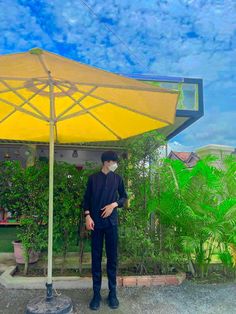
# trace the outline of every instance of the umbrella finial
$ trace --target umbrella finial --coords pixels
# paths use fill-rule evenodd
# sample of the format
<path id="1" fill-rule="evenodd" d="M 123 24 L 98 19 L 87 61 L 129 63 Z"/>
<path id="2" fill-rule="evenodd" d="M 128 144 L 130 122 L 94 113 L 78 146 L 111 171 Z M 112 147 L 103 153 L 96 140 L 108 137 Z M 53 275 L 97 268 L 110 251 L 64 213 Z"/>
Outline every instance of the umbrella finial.
<path id="1" fill-rule="evenodd" d="M 32 54 L 38 55 L 43 54 L 43 50 L 40 48 L 36 48 L 38 47 L 34 48 L 33 48 L 28 51 Z"/>

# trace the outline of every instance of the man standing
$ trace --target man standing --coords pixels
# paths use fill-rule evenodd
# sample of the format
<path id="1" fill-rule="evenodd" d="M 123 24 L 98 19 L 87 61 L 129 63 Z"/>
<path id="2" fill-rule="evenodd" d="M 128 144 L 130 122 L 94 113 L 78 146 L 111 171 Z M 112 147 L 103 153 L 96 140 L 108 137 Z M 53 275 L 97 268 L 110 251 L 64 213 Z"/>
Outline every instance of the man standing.
<path id="1" fill-rule="evenodd" d="M 103 244 L 103 239 L 105 236 L 105 245 L 107 260 L 107 264 L 106 266 L 107 272 L 109 293 L 107 299 L 108 305 L 113 309 L 119 307 L 119 302 L 116 295 L 116 288 L 117 284 L 116 280 L 117 260 L 118 226 L 118 218 L 117 207 L 122 207 L 128 197 L 125 189 L 123 180 L 121 176 L 115 173 L 115 171 L 118 166 L 118 155 L 113 151 L 105 151 L 101 156 L 102 166 L 101 170 L 89 176 L 83 202 L 83 206 L 87 230 L 91 230 L 91 247 L 92 267 L 93 289 L 93 297 L 89 305 L 90 309 L 95 310 L 99 309 L 101 298 L 100 292 L 102 280 L 102 272 L 101 267 Z"/>

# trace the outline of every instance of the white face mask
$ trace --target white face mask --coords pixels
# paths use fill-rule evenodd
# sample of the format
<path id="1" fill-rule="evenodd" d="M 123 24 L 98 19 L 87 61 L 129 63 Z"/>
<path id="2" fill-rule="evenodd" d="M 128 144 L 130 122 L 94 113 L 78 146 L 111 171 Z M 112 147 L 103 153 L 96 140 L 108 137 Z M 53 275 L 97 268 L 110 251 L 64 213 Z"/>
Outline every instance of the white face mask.
<path id="1" fill-rule="evenodd" d="M 108 166 L 109 170 L 114 172 L 117 168 L 118 167 L 117 163 L 115 163 L 113 164 Z"/>

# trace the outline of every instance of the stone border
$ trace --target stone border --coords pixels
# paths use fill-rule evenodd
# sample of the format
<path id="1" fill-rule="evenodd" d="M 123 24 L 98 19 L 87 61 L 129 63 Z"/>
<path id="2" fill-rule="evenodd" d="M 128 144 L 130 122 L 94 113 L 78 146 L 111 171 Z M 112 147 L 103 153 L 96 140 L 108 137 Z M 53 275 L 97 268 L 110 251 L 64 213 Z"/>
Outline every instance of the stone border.
<path id="1" fill-rule="evenodd" d="M 17 265 L 9 267 L 4 271 L 0 277 L 0 283 L 4 286 L 9 289 L 46 289 L 46 285 L 47 277 L 35 277 L 13 276 L 16 270 Z M 57 276 L 53 278 L 53 287 L 56 289 L 71 289 L 88 288 L 92 288 L 92 282 L 91 277 L 85 277 L 71 276 L 69 277 Z M 107 284 L 105 277 L 102 283 L 102 288 L 105 288 Z"/>
<path id="2" fill-rule="evenodd" d="M 120 287 L 145 286 L 168 285 L 180 285 L 184 281 L 186 277 L 186 273 L 182 272 L 175 275 L 167 275 L 125 276 L 117 276 L 117 286 Z M 16 265 L 14 266 L 10 266 L 4 271 L 0 277 L 0 283 L 4 286 L 9 289 L 45 289 L 47 277 L 33 277 L 13 276 L 16 270 Z M 92 277 L 87 277 L 71 276 L 69 277 L 57 276 L 53 278 L 53 287 L 56 289 L 71 289 L 88 288 L 92 288 Z M 108 285 L 108 281 L 107 277 L 102 277 L 102 284 L 101 289 L 107 289 Z"/>

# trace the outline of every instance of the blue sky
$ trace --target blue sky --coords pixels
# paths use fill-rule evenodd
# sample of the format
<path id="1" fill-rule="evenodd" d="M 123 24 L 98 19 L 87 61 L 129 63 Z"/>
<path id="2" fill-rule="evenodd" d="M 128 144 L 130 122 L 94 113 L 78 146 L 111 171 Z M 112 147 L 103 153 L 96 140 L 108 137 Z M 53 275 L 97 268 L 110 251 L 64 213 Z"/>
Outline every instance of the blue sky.
<path id="1" fill-rule="evenodd" d="M 78 0 L 55 0 L 51 1 L 31 0 L 26 1 L 0 0 L 0 54 L 24 51 L 37 46 L 79 61 L 111 71 L 130 74 L 139 73 L 173 76 L 198 77 L 204 79 L 204 94 L 205 116 L 170 141 L 172 150 L 183 151 L 192 151 L 196 148 L 209 144 L 222 144 L 236 147 L 236 0 L 230 0 L 119 0 L 86 0 L 98 17 L 94 17 Z M 107 25 L 129 48 L 125 47 L 106 27 Z"/>

